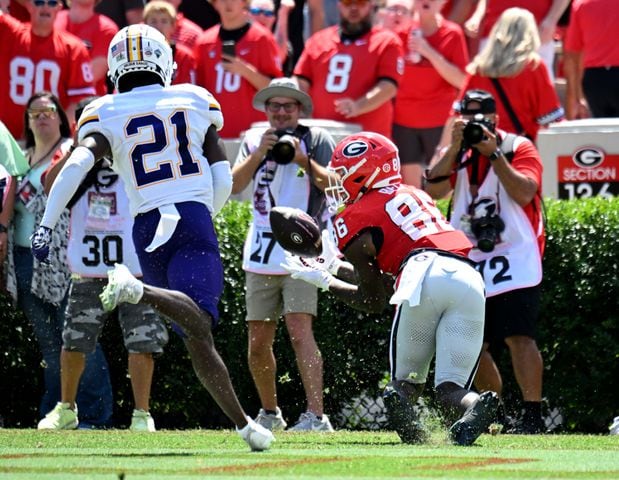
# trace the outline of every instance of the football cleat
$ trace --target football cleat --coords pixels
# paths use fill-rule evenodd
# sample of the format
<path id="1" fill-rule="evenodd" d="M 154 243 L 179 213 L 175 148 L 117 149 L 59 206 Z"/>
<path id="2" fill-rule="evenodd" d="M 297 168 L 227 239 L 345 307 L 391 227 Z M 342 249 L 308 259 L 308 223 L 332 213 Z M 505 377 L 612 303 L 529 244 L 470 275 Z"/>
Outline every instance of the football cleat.
<path id="1" fill-rule="evenodd" d="M 291 431 L 310 431 L 333 432 L 334 430 L 327 415 L 323 414 L 320 418 L 312 412 L 305 412 L 300 415 L 299 419 L 295 425 L 288 430 Z"/>
<path id="2" fill-rule="evenodd" d="M 457 445 L 466 446 L 472 445 L 475 441 L 482 433 L 486 432 L 496 416 L 496 412 L 500 401 L 498 396 L 495 392 L 487 391 L 479 395 L 478 399 L 472 406 L 467 409 L 462 417 L 452 425 L 449 431 L 449 435 L 452 442 Z"/>
<path id="3" fill-rule="evenodd" d="M 122 264 L 115 264 L 113 269 L 108 271 L 108 283 L 99 296 L 104 309 L 109 312 L 113 311 L 118 305 L 125 302 L 134 304 L 138 304 L 143 294 L 143 283 L 134 277 L 126 266 Z"/>
<path id="4" fill-rule="evenodd" d="M 387 412 L 387 416 L 390 429 L 396 431 L 403 442 L 409 444 L 421 444 L 428 440 L 429 435 L 422 423 L 418 420 L 418 416 L 411 401 L 408 399 L 392 385 L 388 385 L 383 392 L 383 399 Z"/>
<path id="5" fill-rule="evenodd" d="M 275 439 L 271 431 L 258 424 L 248 416 L 247 419 L 248 423 L 243 429 L 235 429 L 241 437 L 250 447 L 252 451 L 260 451 L 267 450 Z"/>

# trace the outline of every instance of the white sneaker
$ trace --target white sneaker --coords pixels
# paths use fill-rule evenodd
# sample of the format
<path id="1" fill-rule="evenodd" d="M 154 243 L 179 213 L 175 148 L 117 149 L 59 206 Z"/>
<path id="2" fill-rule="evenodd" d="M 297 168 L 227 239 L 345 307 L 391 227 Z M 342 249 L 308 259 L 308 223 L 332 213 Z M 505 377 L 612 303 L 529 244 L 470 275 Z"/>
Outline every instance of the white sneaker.
<path id="1" fill-rule="evenodd" d="M 295 425 L 288 430 L 291 431 L 310 431 L 333 432 L 334 430 L 327 416 L 323 414 L 322 418 L 318 418 L 314 413 L 310 412 L 305 412 L 300 415 L 299 419 Z"/>
<path id="2" fill-rule="evenodd" d="M 609 434 L 612 435 L 619 435 L 619 416 L 616 416 L 614 419 L 613 423 L 609 428 Z"/>
<path id="3" fill-rule="evenodd" d="M 140 409 L 134 409 L 131 422 L 130 429 L 131 431 L 140 432 L 155 432 L 156 430 L 154 420 L 150 414 L 150 413 Z"/>
<path id="4" fill-rule="evenodd" d="M 58 402 L 54 409 L 47 414 L 44 418 L 39 421 L 37 428 L 40 430 L 69 430 L 76 429 L 78 425 L 77 410 L 77 405 L 75 411 L 69 408 L 69 403 Z"/>
<path id="5" fill-rule="evenodd" d="M 247 417 L 248 424 L 243 428 L 239 430 L 238 427 L 236 430 L 243 439 L 250 447 L 252 451 L 261 451 L 269 449 L 270 445 L 275 439 L 271 431 L 258 424 L 248 416 Z"/>
<path id="6" fill-rule="evenodd" d="M 271 431 L 280 431 L 285 429 L 287 425 L 286 421 L 283 418 L 282 413 L 279 407 L 276 407 L 276 414 L 265 413 L 267 412 L 261 408 L 258 415 L 255 420 L 256 423 Z"/>
<path id="7" fill-rule="evenodd" d="M 115 309 L 119 303 L 128 303 L 137 304 L 143 296 L 143 283 L 134 277 L 125 265 L 116 263 L 113 269 L 108 271 L 108 284 L 103 290 L 99 297 L 105 310 L 109 312 Z"/>

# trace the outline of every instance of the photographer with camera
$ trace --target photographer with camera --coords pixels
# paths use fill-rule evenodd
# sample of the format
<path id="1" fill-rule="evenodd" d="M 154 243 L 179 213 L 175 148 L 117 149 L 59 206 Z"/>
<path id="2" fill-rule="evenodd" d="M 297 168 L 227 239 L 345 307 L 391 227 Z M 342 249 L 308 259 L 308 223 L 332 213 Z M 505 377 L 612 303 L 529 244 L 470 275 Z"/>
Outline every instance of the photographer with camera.
<path id="1" fill-rule="evenodd" d="M 425 190 L 435 198 L 445 197 L 453 188 L 451 207 L 451 224 L 466 233 L 476 247 L 470 251 L 469 257 L 476 262 L 484 278 L 487 298 L 484 346 L 475 382 L 478 389 L 502 392 L 501 376 L 489 350 L 507 345 L 510 352 L 514 373 L 524 401 L 524 412 L 512 429 L 510 433 L 540 433 L 546 430 L 541 415 L 543 361 L 535 340 L 535 330 L 540 304 L 540 284 L 542 277 L 542 257 L 545 241 L 541 207 L 542 161 L 531 140 L 495 128 L 499 121 L 494 97 L 484 90 L 468 90 L 457 108 L 459 115 L 453 123 L 450 144 L 438 162 L 425 173 Z"/>
<path id="2" fill-rule="evenodd" d="M 276 363 L 273 347 L 279 316 L 283 316 L 293 348 L 307 399 L 307 410 L 291 430 L 333 431 L 330 421 L 323 411 L 323 366 L 320 352 L 314 338 L 311 322 L 317 313 L 317 288 L 302 281 L 293 279 L 281 265 L 285 258 L 284 251 L 275 240 L 270 227 L 269 214 L 272 207 L 279 206 L 295 207 L 306 211 L 321 223 L 325 221 L 325 201 L 323 190 L 328 184 L 326 167 L 336 144 L 327 130 L 316 127 L 307 127 L 299 123 L 300 114 L 310 116 L 313 106 L 311 98 L 299 89 L 298 84 L 291 78 L 276 78 L 254 96 L 253 107 L 266 112 L 270 128 L 249 130 L 244 137 L 233 170 L 233 193 L 240 193 L 253 181 L 253 221 L 249 229 L 243 252 L 243 268 L 246 272 L 246 301 L 249 336 L 249 365 L 262 405 L 255 422 L 271 430 L 282 430 L 287 425 L 278 406 L 276 388 Z"/>

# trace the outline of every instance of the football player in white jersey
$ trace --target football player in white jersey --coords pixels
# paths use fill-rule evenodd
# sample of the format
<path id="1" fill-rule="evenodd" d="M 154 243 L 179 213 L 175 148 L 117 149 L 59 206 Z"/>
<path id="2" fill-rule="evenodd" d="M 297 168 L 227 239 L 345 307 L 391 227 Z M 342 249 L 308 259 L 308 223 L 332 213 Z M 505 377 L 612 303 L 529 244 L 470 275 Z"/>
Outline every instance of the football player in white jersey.
<path id="1" fill-rule="evenodd" d="M 33 254 L 43 262 L 48 256 L 50 234 L 60 214 L 86 174 L 98 160 L 106 156 L 113 159 L 112 167 L 124 182 L 134 220 L 133 239 L 143 275 L 144 283 L 136 279 L 124 265 L 118 263 L 109 273 L 109 283 L 100 296 L 105 309 L 112 310 L 121 302 L 148 303 L 173 320 L 187 347 L 197 376 L 225 413 L 235 424 L 240 435 L 255 450 L 267 450 L 274 438 L 271 432 L 257 424 L 243 411 L 232 385 L 226 367 L 214 346 L 211 329 L 217 324 L 219 316 L 217 307 L 223 288 L 223 270 L 212 218 L 223 206 L 231 191 L 232 178 L 223 143 L 217 132 L 223 125 L 223 118 L 218 102 L 203 88 L 186 84 L 169 87 L 173 71 L 172 52 L 163 35 L 152 27 L 140 24 L 125 27 L 113 39 L 107 52 L 110 76 L 120 94 L 105 96 L 89 105 L 80 118 L 78 135 L 79 143 L 58 176 L 51 190 L 45 214 L 32 240 Z"/>

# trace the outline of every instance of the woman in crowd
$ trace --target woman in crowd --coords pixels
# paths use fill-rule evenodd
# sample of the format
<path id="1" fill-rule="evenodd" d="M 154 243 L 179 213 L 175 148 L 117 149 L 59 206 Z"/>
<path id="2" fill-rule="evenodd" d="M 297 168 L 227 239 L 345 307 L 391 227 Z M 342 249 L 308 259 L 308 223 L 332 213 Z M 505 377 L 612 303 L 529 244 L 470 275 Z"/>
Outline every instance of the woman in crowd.
<path id="1" fill-rule="evenodd" d="M 56 229 L 52 237 L 50 264 L 43 264 L 33 259 L 30 248 L 30 237 L 43 214 L 47 198 L 43 190 L 42 176 L 54 158 L 65 155 L 73 143 L 68 118 L 57 97 L 48 92 L 40 92 L 33 95 L 27 102 L 24 117 L 26 142 L 25 146 L 29 169 L 19 180 L 14 209 L 12 258 L 9 259 L 8 288 L 17 298 L 17 303 L 31 324 L 43 358 L 45 391 L 40 406 L 41 416 L 52 409 L 61 398 L 60 386 L 60 355 L 62 343 L 62 332 L 71 278 L 66 256 L 68 236 L 68 210 L 62 216 L 62 228 Z M 87 363 L 88 374 L 83 377 L 80 389 L 83 400 L 79 402 L 83 408 L 84 426 L 103 426 L 109 421 L 112 411 L 112 396 L 107 363 L 99 346 Z"/>

